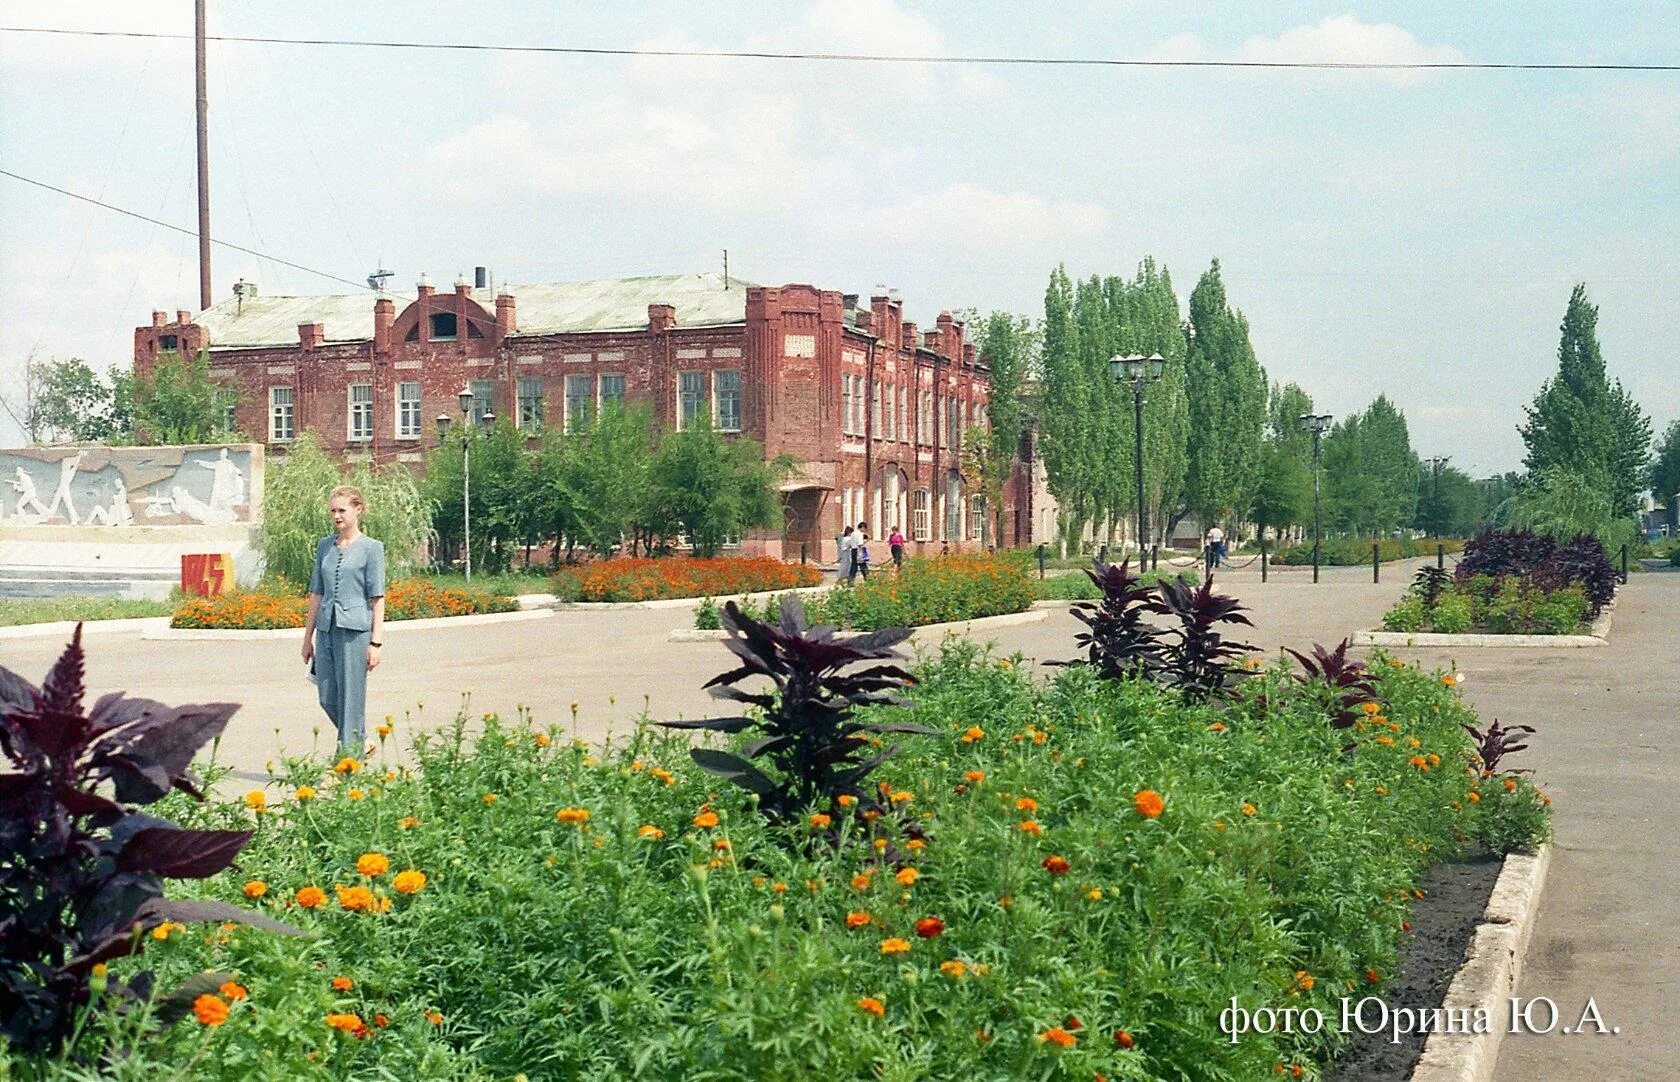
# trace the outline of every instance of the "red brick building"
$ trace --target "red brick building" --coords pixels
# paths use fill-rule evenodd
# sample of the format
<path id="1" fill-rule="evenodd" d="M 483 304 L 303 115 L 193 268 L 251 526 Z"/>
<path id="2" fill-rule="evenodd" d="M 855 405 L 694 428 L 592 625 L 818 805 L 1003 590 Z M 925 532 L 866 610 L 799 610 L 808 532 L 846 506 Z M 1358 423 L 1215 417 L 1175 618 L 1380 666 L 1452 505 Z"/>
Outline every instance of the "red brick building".
<path id="1" fill-rule="evenodd" d="M 856 296 L 799 285 L 756 287 L 709 274 L 659 276 L 586 283 L 511 285 L 477 295 L 465 281 L 440 294 L 423 275 L 415 295 L 261 296 L 249 284 L 200 314 L 159 312 L 135 334 L 135 371 L 146 371 L 165 351 L 208 352 L 212 373 L 238 391 L 232 425 L 280 454 L 297 433 L 312 428 L 335 453 L 417 463 L 440 440 L 436 417 L 459 421 L 458 393 L 470 386 L 477 416 L 489 409 L 534 434 L 542 425 L 567 424 L 613 398 L 648 402 L 664 427 L 680 428 L 706 410 L 716 427 L 757 439 L 770 456 L 789 452 L 804 463 L 802 474 L 784 486 L 785 526 L 779 533 L 746 538 L 746 550 L 831 561 L 842 523 L 868 521 L 879 539 L 896 523 L 912 541 L 911 552 L 972 549 L 994 542 L 992 522 L 959 475 L 962 431 L 984 422 L 989 373 L 959 323 L 946 311 L 926 330 L 907 320 L 897 298 L 877 295 L 863 308 Z"/>

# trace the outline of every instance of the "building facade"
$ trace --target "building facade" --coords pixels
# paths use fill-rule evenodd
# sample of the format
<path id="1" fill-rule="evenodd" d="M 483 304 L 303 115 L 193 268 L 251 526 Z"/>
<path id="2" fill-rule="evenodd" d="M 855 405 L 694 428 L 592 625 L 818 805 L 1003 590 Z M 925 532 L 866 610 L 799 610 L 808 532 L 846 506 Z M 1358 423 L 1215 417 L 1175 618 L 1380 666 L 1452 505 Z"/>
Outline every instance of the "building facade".
<path id="1" fill-rule="evenodd" d="M 301 431 L 314 430 L 339 455 L 418 464 L 443 439 L 439 418 L 460 422 L 458 395 L 473 390 L 473 420 L 492 410 L 536 438 L 545 425 L 572 426 L 611 399 L 646 402 L 666 429 L 680 429 L 706 414 L 717 429 L 756 439 L 770 457 L 788 452 L 804 465 L 783 487 L 784 527 L 778 532 L 744 538 L 745 551 L 831 561 L 843 524 L 867 521 L 878 539 L 897 524 L 911 540 L 911 553 L 1018 543 L 1016 483 L 1005 493 L 1004 538 L 993 537 L 996 519 L 963 480 L 959 456 L 964 430 L 985 423 L 989 373 L 961 323 L 944 311 L 927 330 L 906 319 L 896 296 L 873 296 L 866 308 L 852 295 L 796 284 L 763 288 L 708 274 L 659 276 L 600 282 L 514 285 L 478 293 L 464 278 L 445 294 L 422 276 L 414 295 L 262 296 L 248 284 L 204 312 L 154 312 L 151 325 L 135 329 L 135 371 L 146 372 L 167 352 L 208 353 L 212 375 L 237 392 L 230 423 L 280 456 Z"/>

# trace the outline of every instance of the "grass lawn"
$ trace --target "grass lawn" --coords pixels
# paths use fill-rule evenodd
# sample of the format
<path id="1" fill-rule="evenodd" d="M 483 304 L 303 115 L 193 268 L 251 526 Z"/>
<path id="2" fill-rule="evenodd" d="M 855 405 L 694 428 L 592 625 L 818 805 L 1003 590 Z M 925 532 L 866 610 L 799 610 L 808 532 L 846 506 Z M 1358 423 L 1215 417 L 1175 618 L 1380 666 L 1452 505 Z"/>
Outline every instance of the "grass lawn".
<path id="1" fill-rule="evenodd" d="M 167 600 L 154 601 L 72 596 L 44 599 L 0 599 L 0 627 L 59 621 L 88 621 L 167 616 L 174 610 L 174 603 Z"/>

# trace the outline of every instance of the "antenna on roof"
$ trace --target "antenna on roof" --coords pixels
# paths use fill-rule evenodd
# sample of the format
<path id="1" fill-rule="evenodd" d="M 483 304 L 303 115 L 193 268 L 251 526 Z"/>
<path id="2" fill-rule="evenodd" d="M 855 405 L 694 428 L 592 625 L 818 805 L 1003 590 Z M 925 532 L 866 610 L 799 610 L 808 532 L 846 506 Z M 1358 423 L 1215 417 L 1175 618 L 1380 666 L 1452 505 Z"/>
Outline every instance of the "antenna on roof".
<path id="1" fill-rule="evenodd" d="M 728 251 L 726 248 L 722 250 L 723 262 L 723 275 L 724 289 L 727 291 L 730 287 L 730 283 L 728 265 Z"/>
<path id="2" fill-rule="evenodd" d="M 383 268 L 383 262 L 381 258 L 379 267 L 376 271 L 368 275 L 366 279 L 369 287 L 380 293 L 384 293 L 387 282 L 395 273 Z"/>

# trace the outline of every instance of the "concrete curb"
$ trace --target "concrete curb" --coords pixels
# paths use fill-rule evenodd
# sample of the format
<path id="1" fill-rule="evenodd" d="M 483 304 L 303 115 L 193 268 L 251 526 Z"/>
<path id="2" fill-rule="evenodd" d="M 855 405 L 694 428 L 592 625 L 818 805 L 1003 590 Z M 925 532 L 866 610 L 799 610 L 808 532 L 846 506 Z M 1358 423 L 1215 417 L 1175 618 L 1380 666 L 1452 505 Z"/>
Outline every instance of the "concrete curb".
<path id="1" fill-rule="evenodd" d="M 1585 635 L 1524 635 L 1413 633 L 1370 630 L 1354 632 L 1353 646 L 1437 647 L 1456 648 L 1541 648 L 1564 649 L 1607 647 L 1614 606 L 1613 600 L 1592 624 Z"/>
<path id="2" fill-rule="evenodd" d="M 57 621 L 0 627 L 0 639 L 60 636 L 67 638 L 74 633 L 76 621 Z M 95 632 L 143 631 L 149 628 L 166 627 L 170 618 L 166 616 L 156 617 L 132 618 L 105 620 L 91 620 L 83 622 L 84 635 Z"/>
<path id="3" fill-rule="evenodd" d="M 1532 855 L 1509 854 L 1484 910 L 1483 919 L 1467 949 L 1465 961 L 1448 990 L 1442 1005 L 1444 1010 L 1465 1012 L 1464 1017 L 1474 1018 L 1479 1010 L 1489 1019 L 1489 1033 L 1436 1032 L 1431 1035 L 1411 1076 L 1412 1082 L 1490 1082 L 1494 1074 L 1500 1042 L 1509 1025 L 1507 1015 L 1509 997 L 1516 995 L 1525 955 L 1533 930 L 1553 849 L 1549 842 Z"/>
<path id="4" fill-rule="evenodd" d="M 967 634 L 976 629 L 1041 622 L 1048 617 L 1044 610 L 1030 611 L 977 618 L 972 620 L 940 623 L 919 626 L 913 630 L 918 634 L 926 632 L 944 630 L 950 634 Z M 723 630 L 680 628 L 669 633 L 668 642 L 714 642 L 728 638 L 728 633 Z"/>
<path id="5" fill-rule="evenodd" d="M 612 611 L 623 610 L 693 608 L 703 599 L 697 597 L 629 602 L 554 602 L 557 609 L 569 611 Z M 835 588 L 833 583 L 818 586 L 732 595 L 714 595 L 713 599 L 720 607 L 725 601 L 761 600 L 786 594 L 805 595 L 823 593 Z"/>
<path id="6" fill-rule="evenodd" d="M 162 626 L 144 629 L 141 638 L 148 640 L 262 640 L 296 638 L 301 634 L 302 628 L 258 629 L 211 629 L 169 628 L 165 619 Z M 386 633 L 442 627 L 456 627 L 551 618 L 555 609 L 527 609 L 519 611 L 386 622 L 383 629 Z"/>

